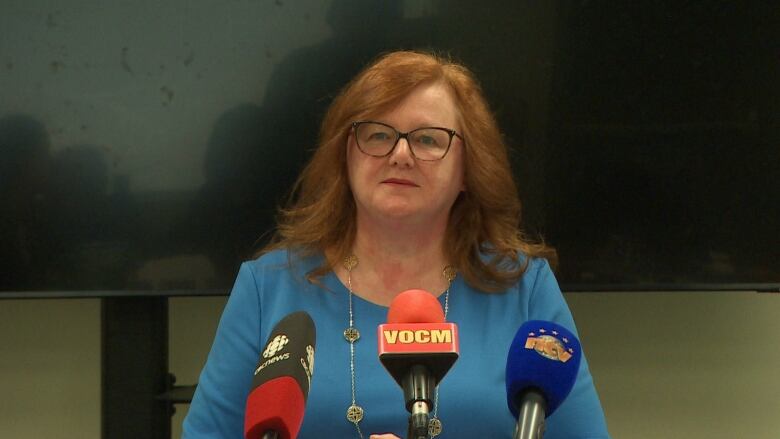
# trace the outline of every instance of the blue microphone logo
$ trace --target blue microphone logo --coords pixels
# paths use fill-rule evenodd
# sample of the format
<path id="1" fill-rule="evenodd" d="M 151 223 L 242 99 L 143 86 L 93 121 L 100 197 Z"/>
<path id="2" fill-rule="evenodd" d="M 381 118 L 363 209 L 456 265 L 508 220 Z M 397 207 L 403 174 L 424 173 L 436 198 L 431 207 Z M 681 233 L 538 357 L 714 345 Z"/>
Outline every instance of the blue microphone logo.
<path id="1" fill-rule="evenodd" d="M 525 349 L 532 349 L 540 355 L 548 359 L 565 363 L 572 358 L 574 351 L 569 345 L 570 340 L 564 336 L 559 339 L 559 334 L 556 330 L 549 331 L 541 327 L 537 332 L 529 332 L 525 344 Z"/>

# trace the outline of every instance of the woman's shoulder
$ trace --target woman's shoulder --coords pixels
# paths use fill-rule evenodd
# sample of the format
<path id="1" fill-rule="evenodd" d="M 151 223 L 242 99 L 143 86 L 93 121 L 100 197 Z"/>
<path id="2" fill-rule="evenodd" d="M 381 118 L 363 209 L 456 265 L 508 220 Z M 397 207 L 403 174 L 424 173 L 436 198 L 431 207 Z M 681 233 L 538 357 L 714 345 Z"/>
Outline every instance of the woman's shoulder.
<path id="1" fill-rule="evenodd" d="M 551 270 L 550 264 L 546 258 L 539 256 L 530 256 L 521 250 L 517 250 L 511 257 L 506 255 L 498 263 L 500 269 L 508 271 L 515 271 L 521 269 L 523 273 L 519 280 L 533 278 L 543 271 Z M 489 263 L 496 256 L 486 251 L 481 251 L 480 257 L 484 263 Z"/>
<path id="2" fill-rule="evenodd" d="M 265 252 L 258 255 L 253 259 L 245 261 L 245 263 L 254 267 L 266 266 L 270 266 L 289 263 L 290 252 L 286 249 L 277 249 Z"/>
<path id="3" fill-rule="evenodd" d="M 518 252 L 518 257 L 512 269 L 521 269 L 522 273 L 519 277 L 511 290 L 517 290 L 531 295 L 536 291 L 549 288 L 552 282 L 557 288 L 557 283 L 548 260 L 542 257 L 536 256 L 530 256 L 524 253 Z"/>
<path id="4" fill-rule="evenodd" d="M 530 257 L 525 271 L 520 279 L 521 287 L 535 292 L 541 291 L 545 291 L 551 288 L 558 289 L 557 281 L 550 265 L 546 258 L 539 257 Z"/>
<path id="5" fill-rule="evenodd" d="M 321 262 L 322 257 L 315 255 L 308 255 L 289 249 L 283 248 L 264 252 L 255 258 L 244 262 L 244 265 L 254 272 L 263 272 L 283 270 L 301 271 L 307 272 Z"/>
<path id="6" fill-rule="evenodd" d="M 523 261 L 528 261 L 526 270 L 526 274 L 528 274 L 535 277 L 545 272 L 552 270 L 549 262 L 546 258 L 537 256 L 530 257 L 523 255 L 521 261 L 525 262 Z"/>

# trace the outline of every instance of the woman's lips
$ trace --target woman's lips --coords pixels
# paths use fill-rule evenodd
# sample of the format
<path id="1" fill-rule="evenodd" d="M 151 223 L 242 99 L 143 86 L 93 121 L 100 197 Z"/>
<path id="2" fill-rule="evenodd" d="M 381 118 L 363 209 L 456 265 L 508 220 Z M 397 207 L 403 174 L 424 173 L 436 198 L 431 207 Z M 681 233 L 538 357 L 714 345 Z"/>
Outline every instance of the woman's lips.
<path id="1" fill-rule="evenodd" d="M 414 187 L 418 187 L 420 186 L 411 181 L 403 179 L 392 178 L 381 181 L 384 184 L 388 184 L 406 186 Z"/>

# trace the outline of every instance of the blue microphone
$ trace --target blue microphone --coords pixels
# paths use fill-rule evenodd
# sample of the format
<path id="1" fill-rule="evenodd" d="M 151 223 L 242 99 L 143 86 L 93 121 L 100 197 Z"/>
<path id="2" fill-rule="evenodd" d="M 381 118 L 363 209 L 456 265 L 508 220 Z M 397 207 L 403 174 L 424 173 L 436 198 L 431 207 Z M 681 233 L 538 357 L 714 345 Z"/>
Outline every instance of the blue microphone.
<path id="1" fill-rule="evenodd" d="M 518 419 L 514 439 L 541 439 L 544 432 L 544 419 L 555 411 L 570 393 L 577 376 L 582 354 L 580 343 L 573 333 L 560 325 L 547 321 L 533 320 L 525 323 L 518 329 L 509 351 L 506 370 L 507 399 L 510 412 Z"/>

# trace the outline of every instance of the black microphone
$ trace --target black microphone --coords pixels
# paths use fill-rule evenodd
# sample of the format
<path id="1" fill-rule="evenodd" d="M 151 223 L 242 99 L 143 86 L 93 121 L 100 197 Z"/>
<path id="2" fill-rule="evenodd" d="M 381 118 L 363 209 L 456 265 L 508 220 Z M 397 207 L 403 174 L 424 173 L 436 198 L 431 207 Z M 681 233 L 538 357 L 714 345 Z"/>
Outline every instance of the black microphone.
<path id="1" fill-rule="evenodd" d="M 444 313 L 438 299 L 429 292 L 422 290 L 408 290 L 401 293 L 392 301 L 388 313 L 388 323 L 378 326 L 379 356 L 381 362 L 403 390 L 406 408 L 410 412 L 408 434 L 408 439 L 425 439 L 429 437 L 429 414 L 433 405 L 434 393 L 435 388 L 458 358 L 457 325 L 444 322 Z"/>
<path id="2" fill-rule="evenodd" d="M 308 313 L 299 310 L 284 317 L 273 329 L 263 350 L 256 369 L 246 404 L 244 434 L 246 439 L 294 439 L 299 432 L 313 372 L 316 332 L 314 324 Z"/>
<path id="3" fill-rule="evenodd" d="M 514 434 L 514 439 L 542 439 L 545 427 L 545 418 L 554 412 L 569 394 L 574 384 L 579 368 L 582 352 L 579 342 L 574 334 L 565 328 L 555 323 L 537 320 L 524 323 L 518 330 L 509 350 L 506 371 L 507 398 L 509 409 L 517 420 L 517 427 Z"/>

